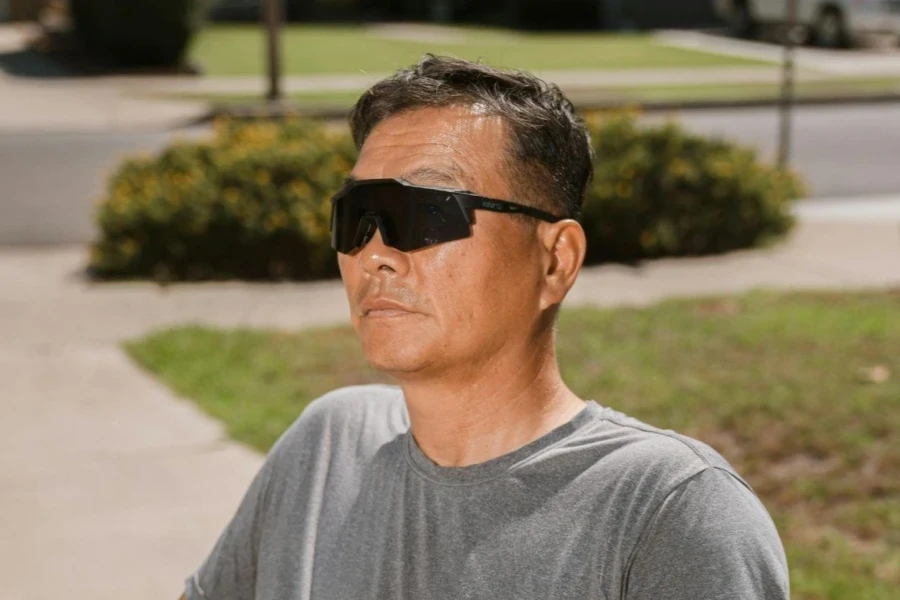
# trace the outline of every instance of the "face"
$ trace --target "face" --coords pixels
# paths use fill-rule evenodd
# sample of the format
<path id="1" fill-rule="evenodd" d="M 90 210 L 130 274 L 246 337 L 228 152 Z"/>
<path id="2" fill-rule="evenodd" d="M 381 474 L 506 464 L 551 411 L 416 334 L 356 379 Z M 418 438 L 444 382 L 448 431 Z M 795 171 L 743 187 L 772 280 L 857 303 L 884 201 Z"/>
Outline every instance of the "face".
<path id="1" fill-rule="evenodd" d="M 486 368 L 497 354 L 527 347 L 545 310 L 562 299 L 556 286 L 548 285 L 547 271 L 554 266 L 554 252 L 546 244 L 574 222 L 528 223 L 508 215 L 479 210 L 475 211 L 471 237 L 405 253 L 384 245 L 379 232 L 362 248 L 338 258 L 351 309 L 352 321 L 370 364 L 401 379 L 439 374 L 447 369 Z M 460 108 L 420 109 L 384 120 L 368 136 L 352 174 L 357 179 L 397 178 L 413 184 L 466 190 L 483 196 L 514 201 L 504 167 L 507 138 L 502 120 Z"/>

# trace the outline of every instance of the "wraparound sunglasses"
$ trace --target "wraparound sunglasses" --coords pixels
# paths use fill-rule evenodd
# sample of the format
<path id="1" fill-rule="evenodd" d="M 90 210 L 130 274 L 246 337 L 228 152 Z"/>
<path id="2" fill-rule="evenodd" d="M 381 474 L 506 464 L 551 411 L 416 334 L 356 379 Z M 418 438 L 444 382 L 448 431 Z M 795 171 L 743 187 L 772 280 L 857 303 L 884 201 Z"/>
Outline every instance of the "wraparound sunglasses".
<path id="1" fill-rule="evenodd" d="M 468 192 L 418 186 L 394 179 L 353 180 L 332 198 L 331 230 L 332 246 L 336 251 L 346 254 L 366 245 L 378 230 L 384 243 L 401 251 L 408 252 L 437 244 L 463 239 L 470 236 L 474 210 L 486 210 L 499 213 L 522 214 L 553 223 L 564 218 L 537 209 L 512 202 L 483 197 Z"/>

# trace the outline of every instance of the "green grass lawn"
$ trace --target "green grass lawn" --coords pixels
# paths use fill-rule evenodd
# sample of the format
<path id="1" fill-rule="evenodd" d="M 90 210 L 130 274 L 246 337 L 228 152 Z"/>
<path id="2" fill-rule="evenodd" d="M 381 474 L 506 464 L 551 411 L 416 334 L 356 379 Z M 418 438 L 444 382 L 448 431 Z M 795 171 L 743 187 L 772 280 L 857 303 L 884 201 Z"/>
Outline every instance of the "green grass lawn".
<path id="1" fill-rule="evenodd" d="M 760 292 L 738 297 L 667 302 L 649 309 L 569 309 L 561 315 L 558 347 L 564 378 L 577 393 L 661 427 L 672 428 L 706 441 L 723 453 L 754 486 L 777 522 L 788 551 L 794 600 L 895 600 L 900 581 L 900 292 L 863 294 L 777 294 Z M 158 332 L 128 345 L 129 352 L 141 365 L 225 424 L 229 435 L 264 452 L 314 397 L 339 386 L 388 380 L 366 365 L 351 328 L 341 327 L 289 333 L 190 327 Z M 886 371 L 890 375 L 885 382 L 871 374 Z"/>
<path id="2" fill-rule="evenodd" d="M 426 52 L 451 54 L 470 59 L 482 59 L 493 65 L 535 70 L 659 68 L 758 65 L 763 62 L 661 45 L 647 35 L 575 34 L 538 34 L 474 28 L 451 29 L 454 40 L 437 38 L 434 42 L 422 40 L 392 39 L 363 26 L 289 25 L 283 32 L 284 68 L 286 74 L 367 73 L 386 73 L 414 63 Z M 213 25 L 202 31 L 192 49 L 191 58 L 211 76 L 230 75 L 256 75 L 265 72 L 265 46 L 262 27 L 254 25 Z"/>

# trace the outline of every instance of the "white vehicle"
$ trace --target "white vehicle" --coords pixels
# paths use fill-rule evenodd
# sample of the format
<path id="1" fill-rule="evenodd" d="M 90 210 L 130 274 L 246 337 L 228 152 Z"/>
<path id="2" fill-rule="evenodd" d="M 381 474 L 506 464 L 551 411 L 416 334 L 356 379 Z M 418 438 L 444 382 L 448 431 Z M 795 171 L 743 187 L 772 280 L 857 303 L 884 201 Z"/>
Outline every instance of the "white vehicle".
<path id="1" fill-rule="evenodd" d="M 798 22 L 804 29 L 807 41 L 811 41 L 821 46 L 833 48 L 850 46 L 871 35 L 883 35 L 900 36 L 900 0 L 796 0 L 798 8 Z M 743 37 L 751 37 L 763 27 L 774 26 L 784 26 L 787 20 L 789 0 L 714 0 L 716 11 L 729 25 L 732 32 Z"/>

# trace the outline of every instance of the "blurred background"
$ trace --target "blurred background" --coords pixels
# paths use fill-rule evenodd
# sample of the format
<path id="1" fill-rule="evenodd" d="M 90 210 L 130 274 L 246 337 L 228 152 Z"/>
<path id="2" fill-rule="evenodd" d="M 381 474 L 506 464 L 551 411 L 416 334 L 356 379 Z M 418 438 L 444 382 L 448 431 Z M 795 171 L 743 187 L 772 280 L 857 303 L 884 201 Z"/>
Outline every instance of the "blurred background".
<path id="1" fill-rule="evenodd" d="M 366 366 L 347 323 L 347 308 L 328 237 L 329 200 L 357 158 L 344 119 L 365 87 L 431 52 L 533 71 L 560 86 L 583 113 L 593 136 L 596 175 L 585 200 L 588 263 L 568 299 L 558 335 L 563 376 L 578 393 L 657 425 L 699 437 L 723 453 L 754 486 L 778 524 L 791 561 L 793 596 L 801 600 L 895 599 L 900 592 L 900 230 L 900 0 L 0 0 L 0 390 L 0 576 L 11 599 L 178 597 L 184 578 L 203 560 L 274 441 L 314 397 L 342 385 L 388 380 Z"/>

